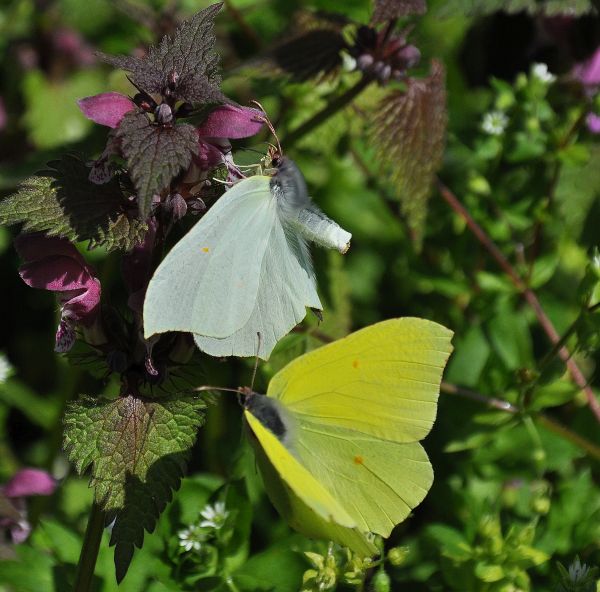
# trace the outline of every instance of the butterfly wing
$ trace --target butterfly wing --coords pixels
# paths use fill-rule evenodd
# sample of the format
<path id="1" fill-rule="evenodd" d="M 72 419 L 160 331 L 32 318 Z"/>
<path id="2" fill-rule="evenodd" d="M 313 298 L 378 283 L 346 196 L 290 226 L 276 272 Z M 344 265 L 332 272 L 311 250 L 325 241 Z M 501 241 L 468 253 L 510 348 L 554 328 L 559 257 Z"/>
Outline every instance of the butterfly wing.
<path id="1" fill-rule="evenodd" d="M 273 378 L 267 394 L 279 400 L 287 411 L 293 434 L 292 442 L 297 460 L 308 472 L 354 519 L 359 531 L 371 531 L 385 536 L 421 502 L 432 483 L 433 473 L 426 454 L 418 441 L 428 433 L 435 417 L 437 400 L 443 368 L 451 350 L 451 332 L 440 325 L 425 320 L 408 318 L 384 321 L 296 359 Z M 301 483 L 289 482 L 296 495 L 300 495 Z"/>
<path id="2" fill-rule="evenodd" d="M 303 241 L 293 229 L 284 228 L 278 217 L 272 225 L 261 268 L 258 290 L 253 309 L 244 325 L 228 337 L 220 338 L 197 334 L 193 336 L 199 348 L 214 356 L 258 356 L 266 360 L 277 342 L 306 316 L 306 307 L 322 308 L 316 289 L 315 279 L 307 247 Z M 261 332 L 260 347 L 257 353 L 258 339 L 256 335 Z"/>
<path id="3" fill-rule="evenodd" d="M 244 417 L 252 434 L 251 441 L 254 447 L 256 459 L 270 499 L 283 518 L 296 530 L 310 537 L 325 538 L 349 547 L 363 555 L 372 555 L 378 551 L 369 535 L 358 530 L 354 521 L 333 496 L 321 485 L 280 441 L 256 418 L 247 410 Z"/>
<path id="4" fill-rule="evenodd" d="M 403 318 L 384 321 L 356 332 L 342 339 L 301 356 L 277 373 L 270 382 L 267 395 L 280 400 L 296 417 L 334 428 L 344 428 L 372 437 L 401 443 L 422 440 L 430 430 L 436 415 L 438 394 L 443 369 L 451 351 L 451 331 L 436 323 L 419 318 Z"/>
<path id="5" fill-rule="evenodd" d="M 277 220 L 276 203 L 269 189 L 270 177 L 254 176 L 240 182 L 226 192 L 209 211 L 173 248 L 159 266 L 149 284 L 144 305 L 144 327 L 146 336 L 169 331 L 183 331 L 218 337 L 230 336 L 246 324 L 255 306 L 259 289 L 262 265 L 272 228 Z"/>

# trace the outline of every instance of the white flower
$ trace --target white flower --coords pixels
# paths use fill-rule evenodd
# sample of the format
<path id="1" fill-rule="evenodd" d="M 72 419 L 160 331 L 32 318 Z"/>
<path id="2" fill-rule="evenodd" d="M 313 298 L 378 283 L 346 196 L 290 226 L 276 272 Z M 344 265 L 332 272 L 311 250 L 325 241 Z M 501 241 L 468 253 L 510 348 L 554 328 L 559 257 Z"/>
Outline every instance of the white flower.
<path id="1" fill-rule="evenodd" d="M 205 539 L 205 533 L 197 526 L 194 525 L 178 532 L 179 544 L 187 552 L 192 550 L 196 551 L 200 550 Z"/>
<path id="2" fill-rule="evenodd" d="M 582 582 L 586 580 L 591 569 L 585 564 L 581 564 L 579 557 L 576 557 L 574 561 L 571 564 L 568 569 L 569 576 L 572 583 L 578 583 Z"/>
<path id="3" fill-rule="evenodd" d="M 482 130 L 488 134 L 498 136 L 503 134 L 508 124 L 509 120 L 504 112 L 497 110 L 495 111 L 489 112 L 484 115 L 481 126 Z"/>
<path id="4" fill-rule="evenodd" d="M 0 353 L 0 384 L 6 381 L 9 376 L 10 376 L 12 372 L 12 368 L 10 364 L 4 355 Z"/>
<path id="5" fill-rule="evenodd" d="M 548 69 L 548 66 L 544 63 L 536 63 L 532 65 L 531 72 L 534 77 L 541 81 L 545 83 L 550 84 L 556 80 L 556 76 L 551 73 Z"/>
<path id="6" fill-rule="evenodd" d="M 203 519 L 200 523 L 200 527 L 211 527 L 217 529 L 222 527 L 229 513 L 225 509 L 225 502 L 217 502 L 213 505 L 207 505 L 200 513 Z"/>

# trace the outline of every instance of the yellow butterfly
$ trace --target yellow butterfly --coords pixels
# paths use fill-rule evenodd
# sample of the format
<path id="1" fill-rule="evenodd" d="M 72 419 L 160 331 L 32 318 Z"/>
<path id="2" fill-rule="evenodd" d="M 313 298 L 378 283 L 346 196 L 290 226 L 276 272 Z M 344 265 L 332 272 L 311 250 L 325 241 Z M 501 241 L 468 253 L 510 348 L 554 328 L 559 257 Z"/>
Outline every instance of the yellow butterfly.
<path id="1" fill-rule="evenodd" d="M 439 390 L 443 370 L 451 351 L 452 332 L 439 324 L 418 318 L 401 318 L 380 322 L 297 358 L 274 376 L 265 396 L 245 389 L 244 415 L 268 495 L 279 512 L 293 528 L 310 537 L 333 540 L 363 555 L 371 555 L 377 552 L 372 533 L 385 537 L 423 500 L 433 482 L 433 471 L 426 453 L 419 442 L 429 433 L 436 415 Z"/>

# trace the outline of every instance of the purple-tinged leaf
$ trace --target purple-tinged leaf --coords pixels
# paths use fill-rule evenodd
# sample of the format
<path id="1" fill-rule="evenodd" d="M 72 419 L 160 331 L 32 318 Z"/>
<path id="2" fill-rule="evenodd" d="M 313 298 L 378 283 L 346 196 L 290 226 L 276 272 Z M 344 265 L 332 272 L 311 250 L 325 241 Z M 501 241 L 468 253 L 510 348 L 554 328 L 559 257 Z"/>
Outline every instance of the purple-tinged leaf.
<path id="1" fill-rule="evenodd" d="M 426 13 L 427 9 L 427 5 L 425 0 L 375 0 L 375 5 L 373 14 L 371 20 L 372 24 L 382 23 L 394 19 L 412 15 L 422 15 Z"/>
<path id="2" fill-rule="evenodd" d="M 116 177 L 101 186 L 88 180 L 90 169 L 77 156 L 65 155 L 62 159 L 49 163 L 49 169 L 23 182 L 17 192 L 0 202 L 0 224 L 10 225 L 23 223 L 23 231 L 28 233 L 40 231 L 52 236 L 61 236 L 73 242 L 88 240 L 91 248 L 102 245 L 109 251 L 130 249 L 143 238 L 146 226 L 132 215 L 131 206 Z"/>
<path id="3" fill-rule="evenodd" d="M 77 101 L 78 105 L 85 117 L 99 124 L 113 128 L 117 127 L 125 114 L 135 108 L 135 103 L 126 96 L 116 92 L 109 92 L 83 98 Z"/>
<path id="4" fill-rule="evenodd" d="M 145 220 L 150 213 L 153 197 L 166 189 L 174 178 L 189 167 L 193 157 L 198 151 L 199 138 L 197 130 L 190 124 L 180 124 L 169 126 L 153 124 L 143 112 L 137 111 L 126 114 L 117 130 L 117 134 L 121 141 L 122 151 L 127 161 L 130 175 L 137 190 L 140 219 Z"/>
<path id="5" fill-rule="evenodd" d="M 408 79 L 406 91 L 394 90 L 387 94 L 382 100 L 372 123 L 372 132 L 382 170 L 390 176 L 401 204 L 401 209 L 413 234 L 417 247 L 421 243 L 427 208 L 427 202 L 436 172 L 442 160 L 447 119 L 446 106 L 445 75 L 443 66 L 435 60 L 432 64 L 430 76 L 424 79 Z"/>
<path id="6" fill-rule="evenodd" d="M 118 582 L 125 576 L 136 546 L 141 548 L 145 530 L 151 532 L 158 517 L 172 497 L 172 490 L 177 489 L 184 472 L 187 459 L 198 429 L 204 421 L 205 402 L 197 397 L 179 394 L 168 398 L 146 398 L 130 394 L 113 400 L 97 400 L 86 397 L 70 405 L 65 416 L 64 444 L 69 456 L 80 474 L 91 466 L 91 484 L 95 489 L 95 499 L 107 513 L 107 521 L 114 521 L 110 544 L 115 546 L 115 563 Z"/>
<path id="7" fill-rule="evenodd" d="M 278 45 L 268 52 L 266 57 L 277 69 L 290 76 L 292 80 L 300 82 L 322 75 L 326 76 L 336 73 L 342 63 L 342 50 L 349 48 L 341 32 L 330 28 L 321 28 L 307 31 L 300 34 L 293 38 Z"/>
<path id="8" fill-rule="evenodd" d="M 172 97 L 191 103 L 221 103 L 226 100 L 220 90 L 219 57 L 214 51 L 215 40 L 214 29 L 214 20 L 223 3 L 217 3 L 208 7 L 182 23 L 172 38 L 165 36 L 157 46 L 150 47 L 147 56 L 140 58 L 128 56 L 113 56 L 100 53 L 100 58 L 112 65 L 129 72 L 134 83 L 148 93 L 154 93 L 167 97 Z"/>

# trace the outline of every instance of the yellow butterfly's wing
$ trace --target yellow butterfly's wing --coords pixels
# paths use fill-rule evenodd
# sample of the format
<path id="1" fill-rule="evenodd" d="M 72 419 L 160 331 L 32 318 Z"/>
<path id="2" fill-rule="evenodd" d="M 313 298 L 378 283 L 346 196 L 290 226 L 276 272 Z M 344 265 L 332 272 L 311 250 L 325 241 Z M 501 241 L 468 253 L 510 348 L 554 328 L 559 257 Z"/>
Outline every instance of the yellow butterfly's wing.
<path id="1" fill-rule="evenodd" d="M 303 355 L 289 364 L 274 376 L 269 385 L 267 395 L 279 399 L 296 418 L 308 420 L 321 427 L 344 428 L 380 439 L 396 442 L 415 442 L 425 437 L 430 430 L 436 415 L 438 394 L 443 369 L 452 349 L 451 342 L 452 332 L 437 323 L 417 318 L 403 318 L 384 321 L 356 332 L 340 340 Z"/>
<path id="2" fill-rule="evenodd" d="M 331 495 L 296 459 L 261 422 L 246 410 L 245 416 L 249 426 L 257 440 L 253 445 L 258 466 L 264 481 L 266 490 L 273 504 L 283 518 L 297 531 L 314 538 L 323 538 L 337 542 L 352 549 L 357 553 L 366 556 L 374 555 L 378 551 L 370 534 L 359 531 L 345 511 Z"/>
<path id="3" fill-rule="evenodd" d="M 282 478 L 313 511 L 328 521 L 333 521 L 343 526 L 354 527 L 356 523 L 331 495 L 290 452 L 277 438 L 277 437 L 246 409 L 244 416 L 249 426 L 261 447 L 265 452 L 274 468 Z"/>
<path id="4" fill-rule="evenodd" d="M 300 419 L 297 426 L 295 444 L 300 462 L 321 485 L 354 519 L 359 531 L 370 531 L 388 537 L 395 526 L 404 520 L 409 514 L 425 497 L 433 481 L 433 471 L 424 448 L 417 442 L 400 443 L 368 436 L 356 431 L 328 426 Z"/>

